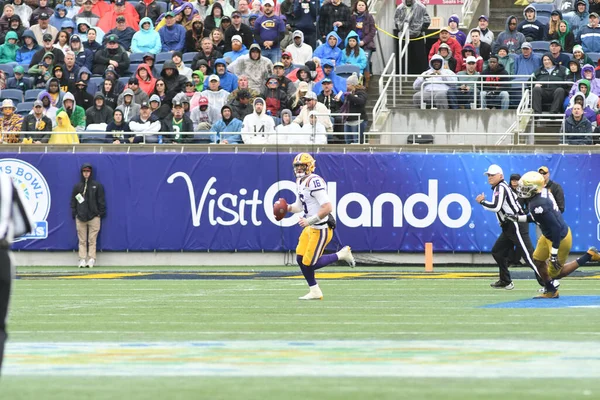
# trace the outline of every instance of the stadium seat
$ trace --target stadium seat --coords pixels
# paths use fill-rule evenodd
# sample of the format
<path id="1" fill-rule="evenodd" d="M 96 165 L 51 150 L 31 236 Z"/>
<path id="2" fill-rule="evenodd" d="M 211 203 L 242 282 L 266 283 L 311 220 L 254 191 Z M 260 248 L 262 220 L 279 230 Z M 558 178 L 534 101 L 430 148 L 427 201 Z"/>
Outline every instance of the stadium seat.
<path id="1" fill-rule="evenodd" d="M 124 76 L 126 77 L 120 77 L 118 81 L 122 83 L 126 86 L 127 86 L 130 78 L 129 76 Z"/>
<path id="2" fill-rule="evenodd" d="M 33 108 L 33 102 L 21 102 L 23 103 L 19 103 L 16 107 L 16 113 L 20 115 L 24 116 L 30 113 L 30 112 Z"/>
<path id="3" fill-rule="evenodd" d="M 23 101 L 23 92 L 19 89 L 5 89 L 0 91 L 0 100 L 9 99 L 14 100 L 12 101 L 16 104 L 24 102 Z"/>
<path id="4" fill-rule="evenodd" d="M 166 13 L 167 11 L 167 2 L 161 1 L 156 1 L 156 2 L 159 7 L 161 14 Z"/>
<path id="5" fill-rule="evenodd" d="M 549 51 L 549 42 L 545 41 L 532 41 L 530 43 L 532 47 L 533 51 L 540 50 L 545 51 L 545 52 Z"/>
<path id="6" fill-rule="evenodd" d="M 109 142 L 106 138 L 106 132 L 104 132 L 86 131 L 86 132 L 80 135 L 80 143 L 85 143 L 100 144 L 109 143 Z"/>
<path id="7" fill-rule="evenodd" d="M 550 3 L 530 3 L 531 7 L 532 5 L 538 13 L 539 15 L 539 12 L 546 12 L 549 14 L 552 12 L 554 8 L 554 4 Z"/>
<path id="8" fill-rule="evenodd" d="M 101 88 L 104 81 L 104 78 L 102 77 L 91 77 L 90 79 L 90 83 L 94 83 L 96 86 L 96 87 L 100 89 Z"/>
<path id="9" fill-rule="evenodd" d="M 24 99 L 25 102 L 32 102 L 36 100 L 37 100 L 38 96 L 43 90 L 44 89 L 30 89 L 25 92 Z"/>
<path id="10" fill-rule="evenodd" d="M 138 64 L 143 62 L 143 57 L 145 53 L 131 53 L 130 56 L 130 63 L 136 63 Z"/>
<path id="11" fill-rule="evenodd" d="M 547 25 L 551 17 L 550 14 L 546 14 L 542 13 L 543 14 L 538 13 L 537 18 L 538 21 L 544 25 Z"/>
<path id="12" fill-rule="evenodd" d="M 182 57 L 182 61 L 186 64 L 191 63 L 196 55 L 199 53 L 195 52 L 186 52 L 188 53 L 184 53 Z"/>
<path id="13" fill-rule="evenodd" d="M 357 73 L 355 74 L 360 77 L 360 67 L 350 64 L 346 64 L 342 65 L 336 66 L 335 71 L 336 75 L 346 78 L 350 77 L 353 73 Z"/>
<path id="14" fill-rule="evenodd" d="M 172 58 L 172 53 L 170 52 L 163 52 L 156 54 L 155 61 L 157 63 L 163 63 L 168 60 L 171 60 Z"/>
<path id="15" fill-rule="evenodd" d="M 573 54 L 571 53 L 563 52 L 562 54 L 566 55 L 569 59 L 572 59 L 573 58 Z"/>
<path id="16" fill-rule="evenodd" d="M 589 52 L 591 53 L 586 53 L 589 58 L 595 63 L 597 63 L 597 62 L 600 57 L 600 53 L 594 52 Z"/>
<path id="17" fill-rule="evenodd" d="M 13 76 L 13 66 L 10 64 L 1 64 L 0 66 L 0 70 L 4 71 L 7 78 Z"/>
<path id="18" fill-rule="evenodd" d="M 142 63 L 138 64 L 131 63 L 128 69 L 128 73 L 132 76 L 136 73 L 138 66 Z"/>

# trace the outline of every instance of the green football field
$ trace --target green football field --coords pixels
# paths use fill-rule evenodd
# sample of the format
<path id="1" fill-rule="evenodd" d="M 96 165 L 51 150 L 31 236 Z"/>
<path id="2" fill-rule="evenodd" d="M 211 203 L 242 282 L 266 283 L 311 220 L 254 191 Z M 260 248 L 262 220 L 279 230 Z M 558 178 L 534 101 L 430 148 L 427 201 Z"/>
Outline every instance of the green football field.
<path id="1" fill-rule="evenodd" d="M 343 399 L 600 399 L 600 268 L 588 268 L 561 282 L 560 299 L 532 300 L 539 287 L 527 269 L 514 269 L 515 290 L 491 290 L 488 284 L 497 278 L 493 269 L 471 268 L 448 268 L 425 274 L 422 268 L 324 268 L 317 278 L 324 293 L 324 300 L 305 302 L 296 299 L 307 292 L 306 284 L 296 268 L 257 267 L 253 268 L 122 268 L 79 270 L 75 268 L 20 268 L 13 295 L 9 323 L 10 336 L 0 386 L 0 399 Z"/>

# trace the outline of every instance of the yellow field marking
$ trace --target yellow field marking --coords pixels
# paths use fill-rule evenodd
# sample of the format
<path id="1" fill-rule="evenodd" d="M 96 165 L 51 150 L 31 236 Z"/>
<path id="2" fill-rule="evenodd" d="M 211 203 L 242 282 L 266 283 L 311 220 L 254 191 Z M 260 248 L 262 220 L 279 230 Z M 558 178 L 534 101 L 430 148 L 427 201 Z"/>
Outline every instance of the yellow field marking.
<path id="1" fill-rule="evenodd" d="M 59 279 L 118 279 L 127 277 L 131 277 L 152 275 L 154 273 L 146 273 L 136 272 L 134 273 L 103 273 L 95 274 L 97 273 L 83 275 L 67 276 L 59 276 L 55 278 Z"/>

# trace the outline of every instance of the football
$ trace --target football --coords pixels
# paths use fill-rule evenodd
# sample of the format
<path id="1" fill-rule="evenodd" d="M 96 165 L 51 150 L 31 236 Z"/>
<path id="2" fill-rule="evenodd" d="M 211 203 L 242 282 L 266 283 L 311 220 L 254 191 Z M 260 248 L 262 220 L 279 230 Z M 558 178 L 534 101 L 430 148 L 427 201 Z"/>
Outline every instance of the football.
<path id="1" fill-rule="evenodd" d="M 273 209 L 274 215 L 276 220 L 279 221 L 284 218 L 288 211 L 288 205 L 285 199 L 281 198 L 279 198 L 274 204 Z"/>

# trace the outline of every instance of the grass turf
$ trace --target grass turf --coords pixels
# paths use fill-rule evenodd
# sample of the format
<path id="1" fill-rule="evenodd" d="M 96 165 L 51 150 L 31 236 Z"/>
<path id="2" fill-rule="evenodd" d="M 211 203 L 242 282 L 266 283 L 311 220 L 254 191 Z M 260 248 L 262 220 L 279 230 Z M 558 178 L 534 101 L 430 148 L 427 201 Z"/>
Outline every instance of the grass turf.
<path id="1" fill-rule="evenodd" d="M 301 302 L 296 299 L 307 291 L 303 280 L 284 279 L 218 280 L 18 280 L 15 285 L 9 326 L 11 342 L 133 342 L 221 340 L 476 340 L 483 339 L 524 340 L 546 340 L 597 341 L 600 323 L 597 318 L 597 309 L 575 308 L 555 309 L 486 309 L 479 306 L 531 297 L 539 287 L 534 280 L 517 280 L 514 291 L 491 290 L 488 279 L 429 280 L 413 279 L 385 280 L 320 280 L 326 298 L 320 302 Z M 598 379 L 556 379 L 551 382 L 530 378 L 477 379 L 467 376 L 460 379 L 436 378 L 374 378 L 246 377 L 226 378 L 204 377 L 53 377 L 5 375 L 0 382 L 0 394 L 7 399 L 101 399 L 105 398 L 150 399 L 191 399 L 200 398 L 231 399 L 303 399 L 318 396 L 323 399 L 364 399 L 367 395 L 377 399 L 429 399 L 437 397 L 447 399 L 560 399 L 595 398 L 600 392 Z M 600 295 L 596 279 L 564 279 L 561 295 Z M 559 364 L 547 368 L 560 368 Z"/>

